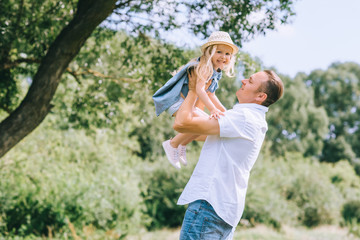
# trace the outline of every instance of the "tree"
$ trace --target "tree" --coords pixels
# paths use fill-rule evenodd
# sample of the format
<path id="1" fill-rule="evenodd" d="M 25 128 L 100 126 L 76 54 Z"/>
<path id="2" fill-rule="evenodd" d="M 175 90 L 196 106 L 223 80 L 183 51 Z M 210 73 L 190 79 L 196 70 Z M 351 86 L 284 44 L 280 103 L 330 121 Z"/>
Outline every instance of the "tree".
<path id="1" fill-rule="evenodd" d="M 0 156 L 2 156 L 19 141 L 39 125 L 48 113 L 51 108 L 50 102 L 55 92 L 60 80 L 62 74 L 70 62 L 76 55 L 85 41 L 93 31 L 112 11 L 115 7 L 116 0 L 109 0 L 105 2 L 79 0 L 77 7 L 77 11 L 71 21 L 61 32 L 49 48 L 46 54 L 43 58 L 39 67 L 33 79 L 27 95 L 23 100 L 18 108 L 9 115 L 0 125 Z M 6 53 L 2 57 L 4 66 L 6 63 Z M 10 71 L 5 69 L 3 71 Z"/>
<path id="2" fill-rule="evenodd" d="M 360 94 L 359 90 L 360 86 L 360 66 L 355 63 L 347 62 L 349 63 L 334 63 L 326 71 L 318 70 L 313 71 L 305 80 L 314 90 L 314 100 L 316 105 L 325 109 L 329 118 L 329 122 L 327 138 L 324 141 L 324 146 L 321 159 L 328 162 L 336 162 L 340 160 L 345 159 L 351 162 L 360 157 L 360 143 L 359 139 L 360 131 Z"/>
<path id="3" fill-rule="evenodd" d="M 277 23 L 287 23 L 290 16 L 294 15 L 292 9 L 293 1 L 289 0 L 279 1 L 239 1 L 224 1 L 220 4 L 214 0 L 204 2 L 200 1 L 130 0 L 124 1 L 108 0 L 104 1 L 84 0 L 77 0 L 58 1 L 50 0 L 38 2 L 21 0 L 21 1 L 8 0 L 0 2 L 0 50 L 0 69 L 1 85 L 5 88 L 0 91 L 0 109 L 7 113 L 5 118 L 0 124 L 0 158 L 8 151 L 40 124 L 51 108 L 51 101 L 56 90 L 62 75 L 71 61 L 76 55 L 85 41 L 99 24 L 112 12 L 114 13 L 107 23 L 116 23 L 128 31 L 136 34 L 153 33 L 157 36 L 161 36 L 162 32 L 171 30 L 185 25 L 194 33 L 204 37 L 215 30 L 228 31 L 240 47 L 242 42 L 251 39 L 255 34 L 264 33 L 269 29 L 275 29 Z M 28 76 L 31 80 L 31 85 L 28 89 L 25 98 L 21 92 L 20 86 Z M 185 14 L 185 20 L 180 19 Z"/>
<path id="4" fill-rule="evenodd" d="M 324 108 L 320 106 L 315 106 L 313 90 L 311 87 L 305 85 L 304 79 L 308 79 L 305 74 L 299 73 L 293 80 L 288 78 L 287 76 L 280 76 L 283 81 L 285 86 L 285 90 L 283 98 L 278 101 L 274 106 L 270 106 L 270 110 L 268 114 L 268 118 L 269 130 L 267 134 L 266 141 L 272 151 L 277 154 L 283 154 L 286 152 L 300 152 L 305 156 L 319 156 L 323 147 L 323 141 L 328 131 L 328 119 Z"/>

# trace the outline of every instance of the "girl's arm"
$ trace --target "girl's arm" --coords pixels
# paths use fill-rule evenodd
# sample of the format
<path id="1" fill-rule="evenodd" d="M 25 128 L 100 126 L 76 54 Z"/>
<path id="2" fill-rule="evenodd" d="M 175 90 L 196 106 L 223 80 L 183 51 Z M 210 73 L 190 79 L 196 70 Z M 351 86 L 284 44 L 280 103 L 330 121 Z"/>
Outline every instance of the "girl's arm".
<path id="1" fill-rule="evenodd" d="M 189 81 L 189 91 L 184 101 L 181 105 L 176 115 L 173 127 L 176 131 L 183 133 L 190 133 L 198 135 L 220 135 L 220 128 L 218 120 L 214 119 L 210 119 L 204 114 L 194 114 L 197 110 L 193 108 L 198 97 L 196 93 L 196 78 L 190 76 Z M 203 137 L 199 139 L 205 139 Z"/>
<path id="2" fill-rule="evenodd" d="M 210 98 L 206 92 L 205 89 L 205 81 L 201 80 L 198 77 L 196 80 L 196 93 L 202 102 L 207 108 L 210 112 L 210 118 L 214 118 L 213 117 L 218 118 L 221 116 L 219 115 L 224 115 L 221 110 L 218 109 L 210 99 Z"/>
<path id="3" fill-rule="evenodd" d="M 208 95 L 210 99 L 212 102 L 216 107 L 217 108 L 223 112 L 227 110 L 226 109 L 222 104 L 215 94 L 215 92 L 211 93 L 213 92 L 209 92 Z"/>

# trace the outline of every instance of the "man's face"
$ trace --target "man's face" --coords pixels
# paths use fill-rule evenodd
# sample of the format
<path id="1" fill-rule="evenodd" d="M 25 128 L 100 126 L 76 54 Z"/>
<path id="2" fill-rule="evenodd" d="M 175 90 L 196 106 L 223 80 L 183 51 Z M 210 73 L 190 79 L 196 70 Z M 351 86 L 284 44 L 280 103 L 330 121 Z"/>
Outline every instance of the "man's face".
<path id="1" fill-rule="evenodd" d="M 211 60 L 213 64 L 214 69 L 218 70 L 219 69 L 223 70 L 225 66 L 229 64 L 231 59 L 232 53 L 232 48 L 226 45 L 220 44 L 221 45 L 217 45 L 217 47 L 216 51 Z"/>
<path id="2" fill-rule="evenodd" d="M 242 86 L 236 93 L 239 103 L 256 103 L 261 104 L 263 100 L 261 97 L 264 94 L 258 91 L 262 83 L 268 80 L 267 74 L 263 72 L 259 72 L 250 76 L 250 78 L 242 80 Z"/>

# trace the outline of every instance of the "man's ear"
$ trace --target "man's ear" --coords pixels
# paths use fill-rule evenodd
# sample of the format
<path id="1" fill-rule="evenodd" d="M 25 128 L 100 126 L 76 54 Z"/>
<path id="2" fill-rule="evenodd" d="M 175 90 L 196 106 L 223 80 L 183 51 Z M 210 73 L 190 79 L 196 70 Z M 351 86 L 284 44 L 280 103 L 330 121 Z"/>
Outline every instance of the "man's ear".
<path id="1" fill-rule="evenodd" d="M 259 92 L 256 98 L 256 100 L 260 102 L 261 103 L 263 103 L 267 98 L 267 94 L 263 92 Z"/>

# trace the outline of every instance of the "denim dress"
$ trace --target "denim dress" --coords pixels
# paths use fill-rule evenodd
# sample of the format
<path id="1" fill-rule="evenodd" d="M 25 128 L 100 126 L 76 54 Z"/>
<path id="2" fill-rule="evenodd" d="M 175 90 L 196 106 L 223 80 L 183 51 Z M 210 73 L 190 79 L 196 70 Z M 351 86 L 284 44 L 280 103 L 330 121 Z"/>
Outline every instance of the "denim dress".
<path id="1" fill-rule="evenodd" d="M 159 116 L 162 112 L 166 110 L 179 100 L 181 96 L 181 92 L 186 98 L 189 90 L 188 85 L 189 81 L 188 74 L 188 68 L 197 64 L 197 62 L 190 62 L 184 66 L 181 70 L 168 81 L 161 88 L 156 91 L 152 98 L 153 98 L 155 106 L 156 115 Z M 206 90 L 213 93 L 218 87 L 218 82 L 222 76 L 222 72 L 218 72 L 214 69 L 212 77 L 211 76 L 212 81 L 210 85 Z"/>

